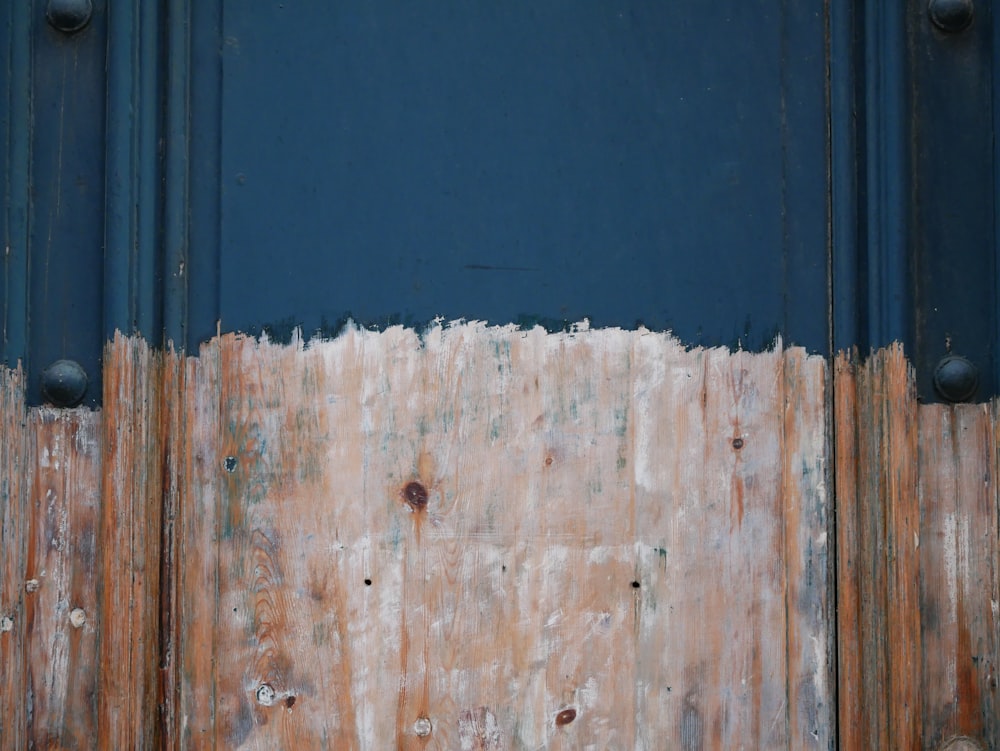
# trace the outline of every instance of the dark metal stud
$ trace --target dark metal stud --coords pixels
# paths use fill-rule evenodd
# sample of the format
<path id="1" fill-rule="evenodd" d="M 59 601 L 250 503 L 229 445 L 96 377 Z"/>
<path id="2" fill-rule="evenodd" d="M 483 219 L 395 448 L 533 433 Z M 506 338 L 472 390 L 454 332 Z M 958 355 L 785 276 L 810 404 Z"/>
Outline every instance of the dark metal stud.
<path id="1" fill-rule="evenodd" d="M 93 10 L 92 0 L 49 0 L 46 12 L 47 21 L 56 29 L 65 33 L 72 33 L 80 30 L 85 27 L 91 18 Z"/>
<path id="2" fill-rule="evenodd" d="M 88 380 L 85 370 L 77 362 L 70 360 L 57 360 L 43 371 L 41 378 L 41 388 L 44 398 L 59 407 L 73 407 L 81 402 L 87 390 Z"/>
<path id="3" fill-rule="evenodd" d="M 977 367 L 962 356 L 950 355 L 941 360 L 935 368 L 933 380 L 935 389 L 941 397 L 950 402 L 963 402 L 972 399 L 976 394 L 979 383 L 979 375 Z"/>
<path id="4" fill-rule="evenodd" d="M 974 6 L 972 0 L 929 0 L 928 11 L 931 19 L 936 26 L 944 32 L 953 33 L 964 31 L 972 22 L 974 14 Z"/>

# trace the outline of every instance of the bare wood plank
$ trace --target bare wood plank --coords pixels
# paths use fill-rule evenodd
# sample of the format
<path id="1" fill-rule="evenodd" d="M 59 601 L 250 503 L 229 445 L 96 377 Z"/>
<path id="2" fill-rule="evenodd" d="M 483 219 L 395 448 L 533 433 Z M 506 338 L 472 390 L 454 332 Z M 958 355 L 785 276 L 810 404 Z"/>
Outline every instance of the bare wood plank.
<path id="1" fill-rule="evenodd" d="M 642 613 L 639 689 L 644 692 L 639 725 L 648 729 L 641 748 L 774 748 L 797 747 L 803 737 L 807 748 L 819 742 L 813 720 L 833 718 L 827 688 L 813 694 L 817 703 L 810 705 L 800 669 L 816 658 L 803 653 L 802 644 L 820 642 L 826 660 L 826 630 L 805 632 L 820 615 L 809 609 L 825 602 L 825 575 L 808 596 L 790 628 L 786 616 L 786 602 L 805 593 L 801 585 L 786 590 L 785 552 L 801 558 L 810 554 L 796 552 L 799 539 L 822 542 L 827 527 L 813 505 L 805 515 L 799 506 L 805 497 L 818 504 L 825 477 L 821 458 L 810 458 L 819 471 L 807 476 L 782 462 L 784 435 L 822 450 L 825 438 L 821 415 L 812 411 L 813 426 L 804 431 L 794 418 L 783 417 L 786 398 L 794 404 L 796 395 L 782 391 L 800 388 L 793 354 L 789 373 L 780 354 L 751 355 L 660 349 L 653 340 L 639 340 L 636 365 L 637 465 L 636 478 L 639 534 L 660 559 L 651 569 L 653 592 Z M 810 376 L 819 382 L 805 387 L 822 398 L 824 369 L 810 366 Z M 829 727 L 816 730 L 828 745 L 831 731 Z M 796 504 L 795 515 L 786 521 L 787 504 Z M 796 705 L 787 706 L 786 685 Z M 813 688 L 825 678 L 812 674 Z M 794 727 L 800 738 L 789 737 Z M 804 529 L 815 521 L 819 528 Z"/>
<path id="2" fill-rule="evenodd" d="M 98 747 L 119 749 L 152 748 L 158 715 L 159 597 L 162 492 L 161 449 L 159 444 L 160 360 L 141 339 L 117 336 L 106 348 L 104 359 L 103 468 L 104 476 L 99 534 L 100 614 L 99 654 L 102 666 L 98 696 Z"/>
<path id="3" fill-rule="evenodd" d="M 177 748 L 204 749 L 215 747 L 216 687 L 216 626 L 219 596 L 218 563 L 220 477 L 227 471 L 219 447 L 220 426 L 218 342 L 202 346 L 200 358 L 186 358 L 183 362 L 183 397 L 181 401 L 175 458 L 178 492 L 175 522 L 176 563 L 173 567 L 175 580 L 175 628 L 173 633 L 177 675 Z"/>
<path id="4" fill-rule="evenodd" d="M 660 664 L 656 645 L 669 647 L 671 671 L 690 647 L 712 664 L 698 684 L 713 712 L 704 741 L 749 738 L 761 748 L 789 747 L 790 711 L 807 710 L 802 675 L 789 673 L 789 643 L 798 668 L 817 658 L 799 647 L 825 642 L 825 634 L 806 634 L 812 611 L 788 631 L 787 597 L 810 600 L 804 590 L 786 591 L 786 534 L 813 541 L 820 532 L 799 528 L 811 512 L 783 522 L 783 482 L 797 486 L 787 494 L 800 505 L 817 492 L 781 461 L 781 433 L 789 428 L 823 450 L 814 414 L 785 424 L 783 356 L 686 353 L 666 336 L 615 331 L 559 335 L 469 325 L 429 331 L 422 340 L 403 328 L 377 334 L 355 330 L 323 345 L 280 347 L 229 336 L 219 341 L 220 498 L 214 740 L 217 747 L 284 748 L 312 746 L 430 748 L 576 747 L 580 742 L 655 749 L 678 727 L 650 710 L 649 694 L 673 691 L 646 663 Z M 637 427 L 649 412 L 660 417 L 655 435 L 673 435 L 673 410 L 704 409 L 705 371 L 726 388 L 708 418 L 717 447 L 705 449 L 705 416 L 698 413 L 699 430 L 680 434 L 688 450 L 676 460 L 703 490 L 687 501 L 692 515 L 709 513 L 712 522 L 675 541 L 678 557 L 689 556 L 690 576 L 661 595 L 656 590 L 666 549 L 648 542 L 650 518 L 669 526 L 675 513 L 661 514 L 663 492 L 646 497 L 649 513 L 641 513 L 636 477 L 656 472 L 664 454 Z M 656 358 L 675 357 L 674 382 L 686 371 L 697 373 L 695 398 L 657 407 L 648 401 L 663 379 Z M 725 615 L 730 626 L 717 645 L 701 640 L 704 619 L 666 615 L 674 603 L 687 608 L 701 578 L 706 620 Z M 734 426 L 751 431 L 759 445 L 734 447 Z M 810 362 L 814 393 L 822 394 L 823 369 Z M 690 623 L 688 642 L 663 629 L 669 625 Z M 183 505 L 213 492 L 195 482 Z M 184 668 L 190 694 L 207 692 Z M 706 530 L 713 552 L 706 556 L 696 534 Z M 725 542 L 744 523 L 746 544 Z M 788 685 L 797 692 L 796 709 L 785 706 Z M 712 461 L 729 468 L 720 483 Z M 209 377 L 198 391 L 211 403 Z M 739 697 L 738 712 L 726 705 L 732 693 Z M 652 371 L 634 371 L 644 356 Z M 679 735 L 693 740 L 691 721 Z M 201 516 L 182 507 L 183 520 Z M 190 419 L 211 420 L 211 409 Z"/>
<path id="5" fill-rule="evenodd" d="M 865 646 L 862 630 L 862 583 L 868 572 L 866 552 L 862 545 L 862 520 L 859 502 L 860 489 L 858 474 L 860 439 L 858 432 L 858 398 L 857 377 L 853 357 L 841 352 L 834 363 L 834 396 L 835 486 L 834 491 L 837 534 L 837 590 L 838 725 L 839 747 L 843 749 L 877 748 L 878 739 L 872 735 L 878 725 L 866 712 L 869 707 L 878 705 L 874 696 L 871 705 L 866 700 L 865 665 L 863 661 Z"/>
<path id="6" fill-rule="evenodd" d="M 96 540 L 101 481 L 101 415 L 86 409 L 64 410 L 41 408 L 30 410 L 29 425 L 33 434 L 35 463 L 31 495 L 31 528 L 27 595 L 31 602 L 28 643 L 32 716 L 29 740 L 36 748 L 89 748 L 96 737 L 97 640 L 98 622 Z"/>
<path id="7" fill-rule="evenodd" d="M 921 542 L 923 665 L 925 691 L 924 732 L 925 745 L 937 744 L 954 735 L 965 735 L 995 744 L 1000 738 L 996 699 L 998 645 L 997 512 L 995 477 L 996 459 L 995 408 L 985 405 L 963 405 L 952 407 L 936 405 L 920 408 L 920 443 L 921 463 L 920 496 L 923 515 Z"/>
<path id="8" fill-rule="evenodd" d="M 0 667 L 0 742 L 0 747 L 6 751 L 22 751 L 28 744 L 27 691 L 28 682 L 27 655 L 27 614 L 25 610 L 25 576 L 28 562 L 29 514 L 27 496 L 31 481 L 30 471 L 33 463 L 30 456 L 27 438 L 23 372 L 18 368 L 13 370 L 0 366 Z"/>
<path id="9" fill-rule="evenodd" d="M 894 747 L 900 749 L 917 749 L 921 747 L 923 699 L 923 685 L 921 679 L 921 622 L 919 576 L 920 505 L 918 495 L 918 430 L 916 392 L 912 371 L 899 345 L 883 351 L 880 356 L 884 358 L 883 395 L 883 453 L 879 456 L 885 484 L 885 552 L 887 560 L 887 615 L 886 619 L 889 675 L 889 733 Z"/>
<path id="10" fill-rule="evenodd" d="M 789 747 L 799 749 L 831 749 L 835 740 L 835 704 L 833 688 L 834 665 L 831 656 L 835 655 L 832 594 L 835 590 L 829 549 L 832 541 L 828 488 L 831 475 L 829 460 L 827 413 L 827 383 L 825 363 L 817 358 L 807 358 L 801 348 L 784 352 L 784 396 L 782 508 L 784 518 L 788 663 Z"/>

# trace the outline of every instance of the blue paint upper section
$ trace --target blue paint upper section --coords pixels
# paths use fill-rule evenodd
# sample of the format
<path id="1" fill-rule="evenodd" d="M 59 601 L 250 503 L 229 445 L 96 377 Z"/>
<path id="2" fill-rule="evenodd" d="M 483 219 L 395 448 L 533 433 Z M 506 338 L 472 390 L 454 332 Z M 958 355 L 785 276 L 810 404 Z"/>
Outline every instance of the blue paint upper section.
<path id="1" fill-rule="evenodd" d="M 223 328 L 332 328 L 348 314 L 364 324 L 423 323 L 437 316 L 546 323 L 555 327 L 587 317 L 597 326 L 669 328 L 688 343 L 769 345 L 776 332 L 818 351 L 827 347 L 826 134 L 824 23 L 819 14 L 797 10 L 794 3 L 727 1 L 704 4 L 572 1 L 340 3 L 333 6 L 303 1 L 276 3 L 227 2 L 224 9 L 221 124 L 221 315 Z"/>

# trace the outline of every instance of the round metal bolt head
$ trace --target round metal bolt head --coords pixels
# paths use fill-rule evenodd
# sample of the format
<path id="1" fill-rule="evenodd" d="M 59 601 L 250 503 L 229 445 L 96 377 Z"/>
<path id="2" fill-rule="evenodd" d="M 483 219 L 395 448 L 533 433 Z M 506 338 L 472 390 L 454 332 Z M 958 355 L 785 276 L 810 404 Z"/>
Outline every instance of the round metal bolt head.
<path id="1" fill-rule="evenodd" d="M 49 0 L 46 12 L 47 21 L 56 29 L 65 33 L 72 33 L 80 30 L 85 27 L 91 18 L 93 10 L 92 0 Z"/>
<path id="2" fill-rule="evenodd" d="M 419 717 L 414 723 L 413 730 L 416 735 L 420 737 L 425 737 L 429 736 L 432 730 L 432 725 L 430 719 L 426 717 Z"/>
<path id="3" fill-rule="evenodd" d="M 972 0 L 929 0 L 928 11 L 932 22 L 941 30 L 948 33 L 957 33 L 965 30 L 972 22 L 974 14 L 974 6 Z"/>
<path id="4" fill-rule="evenodd" d="M 41 378 L 41 385 L 43 397 L 58 407 L 73 407 L 80 403 L 84 397 L 87 389 L 88 383 L 86 372 L 77 362 L 70 360 L 58 360 L 43 371 Z"/>
<path id="5" fill-rule="evenodd" d="M 968 360 L 959 356 L 951 355 L 942 359 L 935 368 L 933 380 L 935 389 L 942 398 L 952 403 L 968 401 L 973 398 L 978 390 L 979 380 L 978 369 Z"/>

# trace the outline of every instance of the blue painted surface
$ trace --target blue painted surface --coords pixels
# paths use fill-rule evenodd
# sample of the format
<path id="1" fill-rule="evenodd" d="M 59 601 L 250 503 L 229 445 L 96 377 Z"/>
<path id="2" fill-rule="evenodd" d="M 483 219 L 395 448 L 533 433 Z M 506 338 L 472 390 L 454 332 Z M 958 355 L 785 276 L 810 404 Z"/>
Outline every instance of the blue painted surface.
<path id="1" fill-rule="evenodd" d="M 555 327 L 587 317 L 596 326 L 672 328 L 685 342 L 766 347 L 778 331 L 818 352 L 827 349 L 827 217 L 824 19 L 805 3 L 518 2 L 496 4 L 458 2 L 324 5 L 306 2 L 225 3 L 222 88 L 221 313 L 223 328 L 332 328 L 348 314 L 364 324 L 423 323 L 437 316 L 546 323 Z"/>
<path id="2" fill-rule="evenodd" d="M 981 398 L 996 392 L 1000 271 L 997 260 L 994 44 L 1000 33 L 990 8 L 978 7 L 971 30 L 949 37 L 930 25 L 923 0 L 876 2 L 769 0 L 684 5 L 623 0 L 339 3 L 161 0 L 155 3 L 95 3 L 94 19 L 83 31 L 66 37 L 44 22 L 44 4 L 9 4 L 0 12 L 3 166 L 2 357 L 28 363 L 32 400 L 38 400 L 37 375 L 54 358 L 76 358 L 93 375 L 89 403 L 99 400 L 99 359 L 104 337 L 118 328 L 193 350 L 220 328 L 288 336 L 293 328 L 333 335 L 348 317 L 370 326 L 464 318 L 559 328 L 588 317 L 593 325 L 671 329 L 686 343 L 766 348 L 777 334 L 817 352 L 902 341 L 916 364 L 921 397 L 933 400 L 932 369 L 949 345 L 981 366 Z"/>

